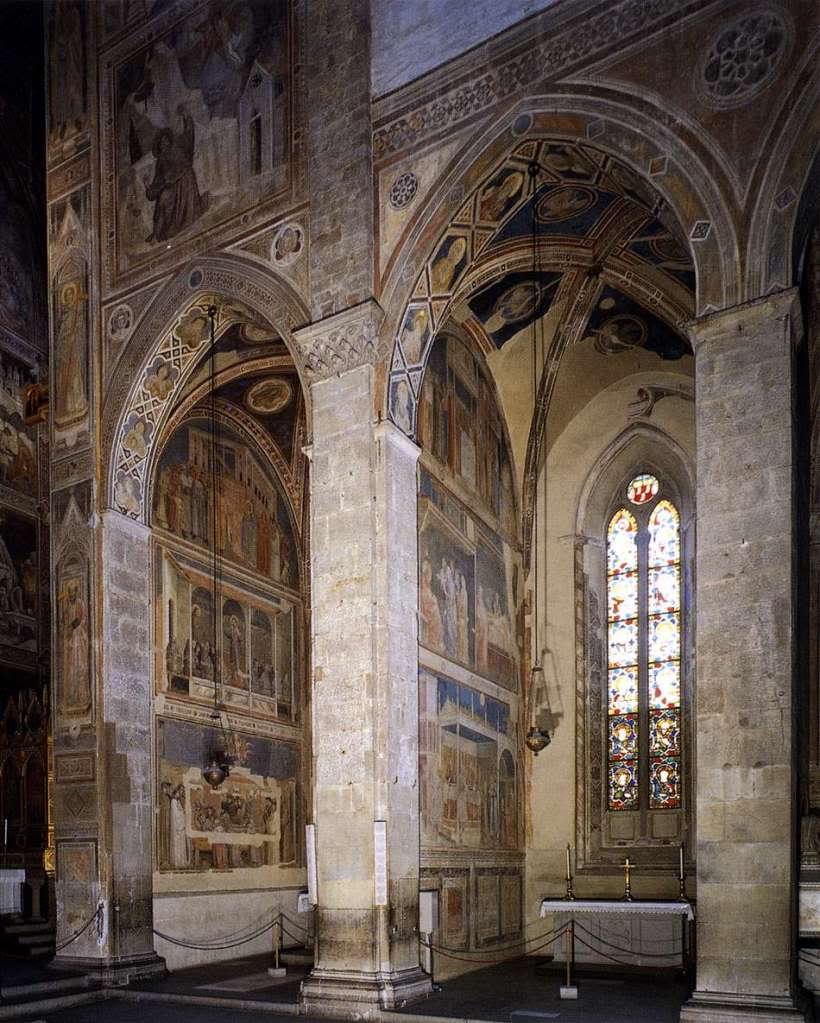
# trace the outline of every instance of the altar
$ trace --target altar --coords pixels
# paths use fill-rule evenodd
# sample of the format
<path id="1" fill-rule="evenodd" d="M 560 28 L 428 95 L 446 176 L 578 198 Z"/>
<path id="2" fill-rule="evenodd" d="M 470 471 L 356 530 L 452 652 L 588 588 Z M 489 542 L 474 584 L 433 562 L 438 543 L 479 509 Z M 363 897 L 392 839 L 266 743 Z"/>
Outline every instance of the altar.
<path id="1" fill-rule="evenodd" d="M 25 879 L 25 869 L 0 869 L 0 915 L 18 913 L 22 912 L 23 886 Z"/>
<path id="2" fill-rule="evenodd" d="M 691 947 L 690 926 L 695 919 L 694 908 L 688 900 L 649 900 L 569 899 L 543 899 L 540 911 L 540 917 L 555 916 L 555 930 L 567 925 L 563 944 L 567 973 L 566 985 L 562 989 L 562 997 L 577 997 L 563 992 L 576 990 L 571 986 L 571 974 L 576 961 L 605 961 L 627 966 L 681 967 L 685 969 L 689 963 Z M 662 922 L 668 924 L 677 920 L 680 928 L 662 930 L 651 925 Z M 642 921 L 647 921 L 650 926 L 645 928 Z M 676 941 L 669 937 L 677 933 Z"/>

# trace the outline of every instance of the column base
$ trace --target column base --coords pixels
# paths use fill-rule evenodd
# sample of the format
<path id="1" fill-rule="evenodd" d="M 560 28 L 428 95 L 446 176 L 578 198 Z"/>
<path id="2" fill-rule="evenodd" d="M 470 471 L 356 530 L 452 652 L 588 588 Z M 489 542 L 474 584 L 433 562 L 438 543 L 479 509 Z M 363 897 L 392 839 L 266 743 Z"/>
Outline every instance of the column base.
<path id="1" fill-rule="evenodd" d="M 800 998 L 759 996 L 722 993 L 702 992 L 696 990 L 689 1001 L 682 1006 L 680 1014 L 680 1023 L 740 1023 L 744 1021 L 751 1023 L 805 1023 L 814 1019 L 813 1012 L 806 999 L 805 1005 Z"/>
<path id="2" fill-rule="evenodd" d="M 299 1002 L 300 1014 L 341 1018 L 378 1019 L 382 1009 L 396 1009 L 408 1002 L 425 997 L 431 993 L 432 987 L 431 978 L 417 967 L 412 969 L 388 974 L 368 974 L 355 971 L 314 970 L 302 983 Z"/>
<path id="3" fill-rule="evenodd" d="M 166 976 L 168 972 L 164 958 L 159 957 L 155 952 L 135 956 L 112 958 L 101 958 L 57 955 L 48 964 L 49 970 L 81 972 L 105 986 L 124 986 L 136 980 L 161 978 Z"/>

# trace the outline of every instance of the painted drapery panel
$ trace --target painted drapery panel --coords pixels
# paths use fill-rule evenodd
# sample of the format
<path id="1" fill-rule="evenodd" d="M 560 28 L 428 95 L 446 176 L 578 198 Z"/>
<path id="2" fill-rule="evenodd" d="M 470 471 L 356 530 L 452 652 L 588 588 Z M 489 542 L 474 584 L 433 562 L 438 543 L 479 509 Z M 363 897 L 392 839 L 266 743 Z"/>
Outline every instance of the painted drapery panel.
<path id="1" fill-rule="evenodd" d="M 301 860 L 298 820 L 298 798 L 300 751 L 295 743 L 238 733 L 234 738 L 239 760 L 225 783 L 214 791 L 202 779 L 202 763 L 218 738 L 212 728 L 160 717 L 157 721 L 157 802 L 158 806 L 157 861 L 159 869 L 200 871 L 223 868 L 254 868 L 298 865 Z"/>
<path id="2" fill-rule="evenodd" d="M 145 46 L 116 62 L 107 85 L 114 119 L 115 211 L 117 243 L 116 262 L 120 273 L 134 268 L 157 252 L 228 221 L 289 187 L 290 149 L 290 11 L 286 0 L 238 0 L 230 5 L 213 0 L 153 37 L 147 36 Z"/>
<path id="3" fill-rule="evenodd" d="M 421 669 L 419 683 L 420 717 L 420 750 L 422 841 L 424 846 L 435 848 L 516 849 L 518 842 L 516 727 L 508 704 L 446 677 Z"/>

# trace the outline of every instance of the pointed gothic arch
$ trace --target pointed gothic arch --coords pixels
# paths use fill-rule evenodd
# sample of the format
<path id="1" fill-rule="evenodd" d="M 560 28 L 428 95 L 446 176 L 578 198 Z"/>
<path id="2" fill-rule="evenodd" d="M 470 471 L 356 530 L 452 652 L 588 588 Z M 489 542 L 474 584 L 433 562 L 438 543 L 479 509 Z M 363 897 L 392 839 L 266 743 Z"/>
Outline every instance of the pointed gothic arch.
<path id="1" fill-rule="evenodd" d="M 130 341 L 123 363 L 118 366 L 103 408 L 103 450 L 108 453 L 104 491 L 106 505 L 138 521 L 146 521 L 146 473 L 153 447 L 201 356 L 202 338 L 192 343 L 179 338 L 178 329 L 184 318 L 197 309 L 203 317 L 209 304 L 217 305 L 216 333 L 219 338 L 231 325 L 244 322 L 266 328 L 281 338 L 292 355 L 307 404 L 309 400 L 304 361 L 301 352 L 292 340 L 292 330 L 310 318 L 307 308 L 289 285 L 243 258 L 221 255 L 194 260 L 162 289 L 145 312 Z M 124 444 L 127 420 L 144 422 L 145 446 L 139 451 L 130 451 Z"/>

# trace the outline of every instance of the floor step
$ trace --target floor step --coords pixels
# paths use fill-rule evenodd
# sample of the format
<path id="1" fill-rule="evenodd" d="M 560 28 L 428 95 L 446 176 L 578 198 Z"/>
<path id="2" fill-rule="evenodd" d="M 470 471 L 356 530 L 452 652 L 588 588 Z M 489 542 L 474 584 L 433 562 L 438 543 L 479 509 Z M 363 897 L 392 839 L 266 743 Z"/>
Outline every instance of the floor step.
<path id="1" fill-rule="evenodd" d="M 283 963 L 289 965 L 304 965 L 309 966 L 313 965 L 314 957 L 313 952 L 308 950 L 288 950 L 280 953 L 279 960 Z"/>
<path id="2" fill-rule="evenodd" d="M 4 934 L 14 936 L 32 934 L 40 934 L 54 932 L 54 927 L 48 921 L 34 922 L 9 924 L 0 929 Z"/>

